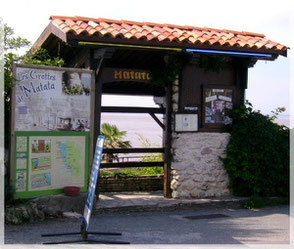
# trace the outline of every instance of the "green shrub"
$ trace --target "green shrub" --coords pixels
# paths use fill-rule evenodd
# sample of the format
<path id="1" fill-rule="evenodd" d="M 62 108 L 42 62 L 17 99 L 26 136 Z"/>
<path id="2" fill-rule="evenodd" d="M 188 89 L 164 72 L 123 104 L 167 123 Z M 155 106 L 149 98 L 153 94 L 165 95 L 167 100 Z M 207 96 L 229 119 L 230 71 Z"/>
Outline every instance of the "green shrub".
<path id="1" fill-rule="evenodd" d="M 229 143 L 226 150 L 226 158 L 221 158 L 230 179 L 230 184 L 229 186 L 232 190 L 234 195 L 241 196 L 289 196 L 289 128 L 273 123 L 273 117 L 264 116 L 259 111 L 253 111 L 251 103 L 247 103 L 247 106 L 243 106 L 239 109 L 234 111 L 233 116 L 234 122 Z"/>

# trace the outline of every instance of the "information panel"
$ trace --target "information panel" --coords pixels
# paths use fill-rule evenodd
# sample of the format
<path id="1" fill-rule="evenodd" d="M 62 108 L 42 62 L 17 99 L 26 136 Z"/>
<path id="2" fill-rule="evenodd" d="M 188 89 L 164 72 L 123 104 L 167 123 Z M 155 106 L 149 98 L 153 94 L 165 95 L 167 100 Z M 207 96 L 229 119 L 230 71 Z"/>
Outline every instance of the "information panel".
<path id="1" fill-rule="evenodd" d="M 90 94 L 91 90 L 92 77 L 91 75 L 92 71 L 86 70 L 62 68 L 42 67 L 31 67 L 23 65 L 15 65 L 15 72 L 14 105 L 14 131 L 55 131 L 59 130 L 64 131 L 89 131 L 90 127 L 91 98 Z"/>
<path id="2" fill-rule="evenodd" d="M 79 186 L 82 191 L 87 189 L 87 176 L 89 156 L 89 138 L 91 129 L 90 124 L 93 117 L 93 105 L 94 74 L 92 70 L 32 65 L 14 64 L 14 86 L 12 95 L 11 148 L 12 175 L 15 189 L 15 197 L 31 197 L 46 194 L 62 193 L 64 186 Z"/>
<path id="3" fill-rule="evenodd" d="M 76 186 L 80 187 L 82 191 L 86 191 L 87 182 L 89 155 L 88 151 L 89 145 L 89 133 L 87 132 L 37 132 L 15 132 L 15 154 L 14 158 L 15 186 L 15 197 L 37 196 L 45 194 L 61 193 L 64 186 Z"/>

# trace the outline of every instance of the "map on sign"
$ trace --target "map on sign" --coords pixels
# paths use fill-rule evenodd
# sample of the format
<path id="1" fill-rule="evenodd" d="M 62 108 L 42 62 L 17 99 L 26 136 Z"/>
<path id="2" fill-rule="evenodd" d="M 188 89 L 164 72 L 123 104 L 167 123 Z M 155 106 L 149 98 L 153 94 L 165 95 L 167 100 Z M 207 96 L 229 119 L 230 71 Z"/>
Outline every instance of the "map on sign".
<path id="1" fill-rule="evenodd" d="M 57 148 L 58 154 L 56 159 L 61 162 L 58 163 L 60 170 L 65 171 L 65 173 L 76 177 L 80 176 L 81 172 L 80 162 L 82 157 L 81 155 L 81 151 L 80 146 L 72 141 L 57 141 Z"/>
<path id="2" fill-rule="evenodd" d="M 58 193 L 54 190 L 62 190 L 64 186 L 75 186 L 80 187 L 82 191 L 86 190 L 87 184 L 88 159 L 86 155 L 88 155 L 89 133 L 85 132 L 75 133 L 77 132 L 52 132 L 44 134 L 44 132 L 16 132 L 16 137 L 15 139 L 17 151 L 15 155 L 14 163 L 15 171 L 15 181 L 16 197 L 31 196 L 32 191 L 38 195 L 56 193 Z"/>

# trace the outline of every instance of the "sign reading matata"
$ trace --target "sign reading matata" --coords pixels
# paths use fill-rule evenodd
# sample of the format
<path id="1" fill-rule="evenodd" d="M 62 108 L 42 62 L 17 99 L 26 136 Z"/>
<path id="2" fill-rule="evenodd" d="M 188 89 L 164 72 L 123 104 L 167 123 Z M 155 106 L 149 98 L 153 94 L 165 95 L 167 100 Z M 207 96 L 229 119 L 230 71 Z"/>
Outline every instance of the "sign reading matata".
<path id="1" fill-rule="evenodd" d="M 91 87 L 91 76 L 92 71 L 88 70 L 63 68 L 22 65 L 15 65 L 15 72 L 14 105 L 14 131 L 55 131 L 59 130 L 66 131 L 89 131 L 90 127 L 90 123 L 91 101 L 90 97 Z"/>

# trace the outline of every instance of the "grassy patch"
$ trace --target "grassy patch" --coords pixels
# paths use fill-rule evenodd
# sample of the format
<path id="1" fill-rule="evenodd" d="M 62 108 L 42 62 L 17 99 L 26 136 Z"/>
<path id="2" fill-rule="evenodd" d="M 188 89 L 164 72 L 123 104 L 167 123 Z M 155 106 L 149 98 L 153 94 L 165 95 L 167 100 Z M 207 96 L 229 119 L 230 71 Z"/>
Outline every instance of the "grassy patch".
<path id="1" fill-rule="evenodd" d="M 156 175 L 163 174 L 163 168 L 161 167 L 144 167 L 142 168 L 130 168 L 113 170 L 101 169 L 100 172 L 100 176 L 123 176 L 135 176 L 152 175 Z"/>

